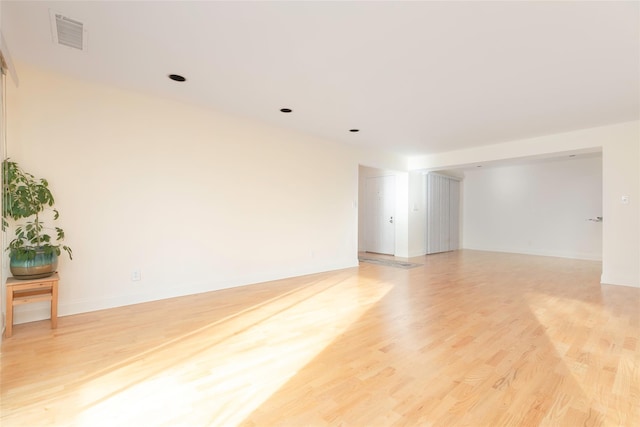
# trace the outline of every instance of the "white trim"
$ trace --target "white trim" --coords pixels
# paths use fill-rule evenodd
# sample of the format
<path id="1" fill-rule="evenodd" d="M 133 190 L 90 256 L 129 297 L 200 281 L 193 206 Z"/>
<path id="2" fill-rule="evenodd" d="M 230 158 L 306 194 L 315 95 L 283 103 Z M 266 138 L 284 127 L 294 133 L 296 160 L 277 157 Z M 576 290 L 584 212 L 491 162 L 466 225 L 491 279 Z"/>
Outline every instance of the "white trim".
<path id="1" fill-rule="evenodd" d="M 506 253 L 522 254 L 525 255 L 542 256 L 571 259 L 602 262 L 602 257 L 593 254 L 577 252 L 542 251 L 538 251 L 519 248 L 509 248 L 466 246 L 463 249 L 482 251 Z"/>
<path id="2" fill-rule="evenodd" d="M 637 282 L 637 280 L 633 280 L 633 278 L 629 277 L 625 278 L 621 277 L 616 277 L 601 275 L 601 285 L 625 286 L 629 287 L 640 288 L 640 283 Z"/>
<path id="3" fill-rule="evenodd" d="M 18 75 L 13 64 L 12 58 L 4 37 L 0 30 L 0 52 L 7 66 L 9 75 L 11 76 L 12 80 L 17 87 L 19 84 L 19 80 Z"/>
<path id="4" fill-rule="evenodd" d="M 204 281 L 196 283 L 184 284 L 160 292 L 156 289 L 142 292 L 105 298 L 97 298 L 79 299 L 72 301 L 60 301 L 58 308 L 58 316 L 62 317 L 72 315 L 162 300 L 184 296 L 217 291 L 230 288 L 245 286 L 296 277 L 310 276 L 327 272 L 359 267 L 359 262 L 356 258 L 349 262 L 329 265 L 317 269 L 304 268 L 288 271 L 281 271 L 277 273 L 254 275 L 248 275 L 238 279 L 219 282 Z M 18 306 L 14 313 L 14 325 L 35 321 L 46 320 L 50 318 L 50 306 L 48 302 L 44 302 Z"/>
<path id="5" fill-rule="evenodd" d="M 458 177 L 441 173 L 437 172 L 425 172 L 424 175 L 434 175 L 454 180 L 460 182 L 464 179 L 459 177 Z"/>

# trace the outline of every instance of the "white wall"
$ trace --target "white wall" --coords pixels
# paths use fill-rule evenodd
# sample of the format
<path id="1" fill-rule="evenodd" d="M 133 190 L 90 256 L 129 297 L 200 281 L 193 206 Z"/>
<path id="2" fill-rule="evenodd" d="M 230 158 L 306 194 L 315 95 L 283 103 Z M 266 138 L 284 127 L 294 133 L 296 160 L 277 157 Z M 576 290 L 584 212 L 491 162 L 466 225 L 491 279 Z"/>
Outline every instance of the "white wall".
<path id="1" fill-rule="evenodd" d="M 628 123 L 625 127 L 619 127 L 603 142 L 603 215 L 605 219 L 603 230 L 603 265 L 602 282 L 610 284 L 624 284 L 640 287 L 640 264 L 638 260 L 640 256 L 640 186 L 639 182 L 640 172 L 640 122 Z M 621 201 L 621 196 L 629 196 L 629 203 L 624 205 Z"/>
<path id="2" fill-rule="evenodd" d="M 423 169 L 430 170 L 453 168 L 460 166 L 516 158 L 556 156 L 561 153 L 578 153 L 603 151 L 603 215 L 605 219 L 603 225 L 603 266 L 602 283 L 635 286 L 640 286 L 640 266 L 638 262 L 640 258 L 640 169 L 640 122 L 634 121 L 624 123 L 529 139 L 428 156 L 420 156 L 409 159 L 409 167 L 413 170 Z M 630 195 L 630 203 L 624 206 L 619 200 L 622 195 Z"/>
<path id="3" fill-rule="evenodd" d="M 522 253 L 573 258 L 598 260 L 602 259 L 602 224 L 586 220 L 602 215 L 602 157 L 591 155 L 587 157 L 566 158 L 513 166 L 488 167 L 466 171 L 464 183 L 463 222 L 463 247 L 471 249 Z"/>
<path id="4" fill-rule="evenodd" d="M 414 257 L 426 254 L 426 198 L 425 177 L 423 173 L 416 171 L 409 172 L 409 200 L 408 219 L 409 225 L 408 248 L 408 257 Z"/>
<path id="5" fill-rule="evenodd" d="M 9 88 L 9 155 L 31 173 L 48 179 L 55 195 L 67 241 L 74 251 L 74 260 L 61 259 L 60 315 L 70 314 L 357 265 L 357 232 L 358 162 L 398 165 L 399 159 L 376 153 L 365 153 L 326 141 L 209 110 L 59 76 L 16 63 L 21 81 L 20 88 Z M 48 309 L 34 304 L 21 307 L 16 314 L 16 322 L 48 317 Z M 134 283 L 129 278 L 133 269 L 141 269 L 142 280 Z"/>

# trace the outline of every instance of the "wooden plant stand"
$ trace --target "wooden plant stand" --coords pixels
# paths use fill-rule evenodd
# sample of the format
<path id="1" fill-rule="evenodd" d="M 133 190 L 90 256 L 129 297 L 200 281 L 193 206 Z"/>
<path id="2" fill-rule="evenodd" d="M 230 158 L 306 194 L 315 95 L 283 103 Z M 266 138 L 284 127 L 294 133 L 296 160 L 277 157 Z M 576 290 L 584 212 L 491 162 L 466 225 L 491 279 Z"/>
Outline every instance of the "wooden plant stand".
<path id="1" fill-rule="evenodd" d="M 50 276 L 45 278 L 37 279 L 19 280 L 12 277 L 8 278 L 6 284 L 6 318 L 5 337 L 8 338 L 12 336 L 14 306 L 31 303 L 45 301 L 50 301 L 51 307 L 51 329 L 57 328 L 58 288 L 59 276 L 57 272 Z"/>

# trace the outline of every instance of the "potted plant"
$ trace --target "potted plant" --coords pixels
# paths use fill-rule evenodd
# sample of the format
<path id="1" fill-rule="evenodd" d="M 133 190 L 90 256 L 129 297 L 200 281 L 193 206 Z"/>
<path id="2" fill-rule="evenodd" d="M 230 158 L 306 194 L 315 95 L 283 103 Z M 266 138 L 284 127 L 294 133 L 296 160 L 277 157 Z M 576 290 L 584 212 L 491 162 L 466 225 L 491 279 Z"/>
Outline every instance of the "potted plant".
<path id="1" fill-rule="evenodd" d="M 64 231 L 58 227 L 49 228 L 45 224 L 43 217 L 50 216 L 52 221 L 56 221 L 59 216 L 58 210 L 52 208 L 54 204 L 54 199 L 46 179 L 37 179 L 31 174 L 26 172 L 15 162 L 5 159 L 2 164 L 3 188 L 2 231 L 6 230 L 9 225 L 7 219 L 16 221 L 15 236 L 6 249 L 10 254 L 10 269 L 13 276 L 18 279 L 30 279 L 47 277 L 55 273 L 58 262 L 58 257 L 63 249 L 72 260 L 72 250 L 67 246 L 61 244 L 64 238 Z M 55 238 L 49 234 L 55 232 Z"/>

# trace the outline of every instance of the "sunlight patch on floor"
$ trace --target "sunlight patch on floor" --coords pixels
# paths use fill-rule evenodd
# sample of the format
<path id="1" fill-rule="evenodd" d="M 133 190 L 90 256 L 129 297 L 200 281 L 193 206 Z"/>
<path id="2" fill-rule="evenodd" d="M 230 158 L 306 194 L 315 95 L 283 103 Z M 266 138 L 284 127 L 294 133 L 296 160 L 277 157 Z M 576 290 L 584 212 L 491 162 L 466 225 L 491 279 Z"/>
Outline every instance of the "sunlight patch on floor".
<path id="1" fill-rule="evenodd" d="M 624 329 L 620 318 L 604 310 L 597 304 L 577 299 L 531 293 L 526 296 L 531 311 L 545 331 L 546 336 L 553 347 L 562 363 L 562 369 L 566 369 L 590 406 L 600 408 L 600 412 L 608 418 L 615 412 L 606 409 L 611 399 L 611 389 L 615 390 L 618 395 L 627 395 L 632 392 L 628 378 L 632 377 L 628 369 L 638 369 L 635 353 L 625 349 L 625 337 L 615 332 Z M 620 425 L 618 418 L 610 418 L 611 425 Z M 577 323 L 574 319 L 581 319 Z"/>
<path id="2" fill-rule="evenodd" d="M 390 283 L 363 286 L 365 279 L 350 279 L 339 283 L 328 283 L 302 289 L 211 327 L 204 328 L 191 336 L 145 355 L 85 383 L 77 391 L 77 398 L 83 408 L 73 424 L 82 426 L 121 425 L 193 425 L 192 421 L 208 419 L 211 425 L 235 425 L 241 422 L 331 343 L 393 287 Z"/>

